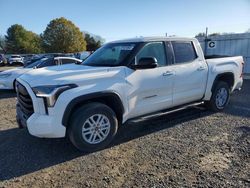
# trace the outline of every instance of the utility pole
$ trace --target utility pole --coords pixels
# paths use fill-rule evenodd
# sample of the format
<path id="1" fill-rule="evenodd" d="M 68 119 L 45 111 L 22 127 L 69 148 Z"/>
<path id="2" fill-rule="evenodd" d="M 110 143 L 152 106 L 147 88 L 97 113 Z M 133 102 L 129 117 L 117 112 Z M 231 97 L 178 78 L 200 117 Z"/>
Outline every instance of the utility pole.
<path id="1" fill-rule="evenodd" d="M 205 45 L 204 54 L 206 57 L 207 52 L 207 48 L 208 34 L 208 27 L 206 27 L 206 30 L 204 43 Z"/>
<path id="2" fill-rule="evenodd" d="M 205 36 L 207 39 L 208 35 L 208 27 L 206 27 L 206 32 Z"/>

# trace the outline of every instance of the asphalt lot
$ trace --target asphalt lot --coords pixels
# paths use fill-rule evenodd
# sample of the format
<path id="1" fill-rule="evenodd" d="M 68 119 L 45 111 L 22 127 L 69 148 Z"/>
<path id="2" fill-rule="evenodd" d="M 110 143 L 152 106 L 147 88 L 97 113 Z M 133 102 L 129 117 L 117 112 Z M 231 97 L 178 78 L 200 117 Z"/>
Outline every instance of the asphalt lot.
<path id="1" fill-rule="evenodd" d="M 0 91 L 0 187 L 25 187 L 29 186 L 46 187 L 59 187 L 63 186 L 70 187 L 174 187 L 250 187 L 250 80 L 245 80 L 243 90 L 232 95 L 228 108 L 223 113 L 212 113 L 201 107 L 184 110 L 144 122 L 127 124 L 120 129 L 116 139 L 112 145 L 106 149 L 95 153 L 82 153 L 76 150 L 67 139 L 40 139 L 29 135 L 25 129 L 18 129 L 15 119 L 15 94 L 11 92 Z"/>

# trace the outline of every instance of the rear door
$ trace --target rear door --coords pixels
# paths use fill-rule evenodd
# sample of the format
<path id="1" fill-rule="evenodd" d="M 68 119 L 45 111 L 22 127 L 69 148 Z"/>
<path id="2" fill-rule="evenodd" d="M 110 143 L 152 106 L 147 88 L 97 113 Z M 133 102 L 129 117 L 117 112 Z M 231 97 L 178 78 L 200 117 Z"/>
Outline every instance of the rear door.
<path id="1" fill-rule="evenodd" d="M 208 68 L 205 62 L 204 57 L 199 57 L 194 44 L 192 41 L 172 41 L 172 45 L 174 54 L 174 62 L 173 69 L 174 67 L 175 77 L 173 91 L 173 102 L 174 106 L 180 105 L 202 99 L 205 92 L 207 77 Z"/>
<path id="2" fill-rule="evenodd" d="M 129 69 L 126 79 L 129 87 L 127 93 L 128 91 L 128 101 L 130 114 L 130 118 L 138 116 L 157 111 L 171 107 L 173 103 L 172 96 L 173 83 L 174 75 L 169 66 L 168 57 L 166 57 L 166 47 L 164 42 L 150 42 L 145 45 L 138 53 L 135 58 L 135 62 L 138 62 L 140 58 L 147 57 L 152 57 L 156 58 L 158 63 L 158 67 L 150 69 L 136 70 Z"/>

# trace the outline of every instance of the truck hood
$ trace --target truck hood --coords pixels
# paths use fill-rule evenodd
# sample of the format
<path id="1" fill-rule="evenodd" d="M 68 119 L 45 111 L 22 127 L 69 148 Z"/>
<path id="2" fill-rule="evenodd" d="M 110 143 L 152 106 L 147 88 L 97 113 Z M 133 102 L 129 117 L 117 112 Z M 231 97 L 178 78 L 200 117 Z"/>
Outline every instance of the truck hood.
<path id="1" fill-rule="evenodd" d="M 81 85 L 85 83 L 83 82 L 94 80 L 96 79 L 111 78 L 116 74 L 120 72 L 123 72 L 121 67 L 96 67 L 88 66 L 73 64 L 67 64 L 69 65 L 65 65 L 49 67 L 37 69 L 34 69 L 25 74 L 18 78 L 26 82 L 32 87 L 46 85 L 51 85 L 70 84 L 74 84 Z"/>

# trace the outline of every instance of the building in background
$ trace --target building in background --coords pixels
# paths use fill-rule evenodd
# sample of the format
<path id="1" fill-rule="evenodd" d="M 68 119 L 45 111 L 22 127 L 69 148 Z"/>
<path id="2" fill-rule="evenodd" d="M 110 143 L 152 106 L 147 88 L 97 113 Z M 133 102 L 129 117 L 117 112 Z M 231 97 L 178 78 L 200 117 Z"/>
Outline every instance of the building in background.
<path id="1" fill-rule="evenodd" d="M 203 51 L 206 56 L 213 55 L 237 56 L 239 55 L 244 57 L 245 65 L 244 69 L 244 73 L 250 73 L 250 33 L 244 33 L 240 34 L 229 34 L 212 36 L 204 37 L 197 37 L 197 38 L 201 44 Z"/>

